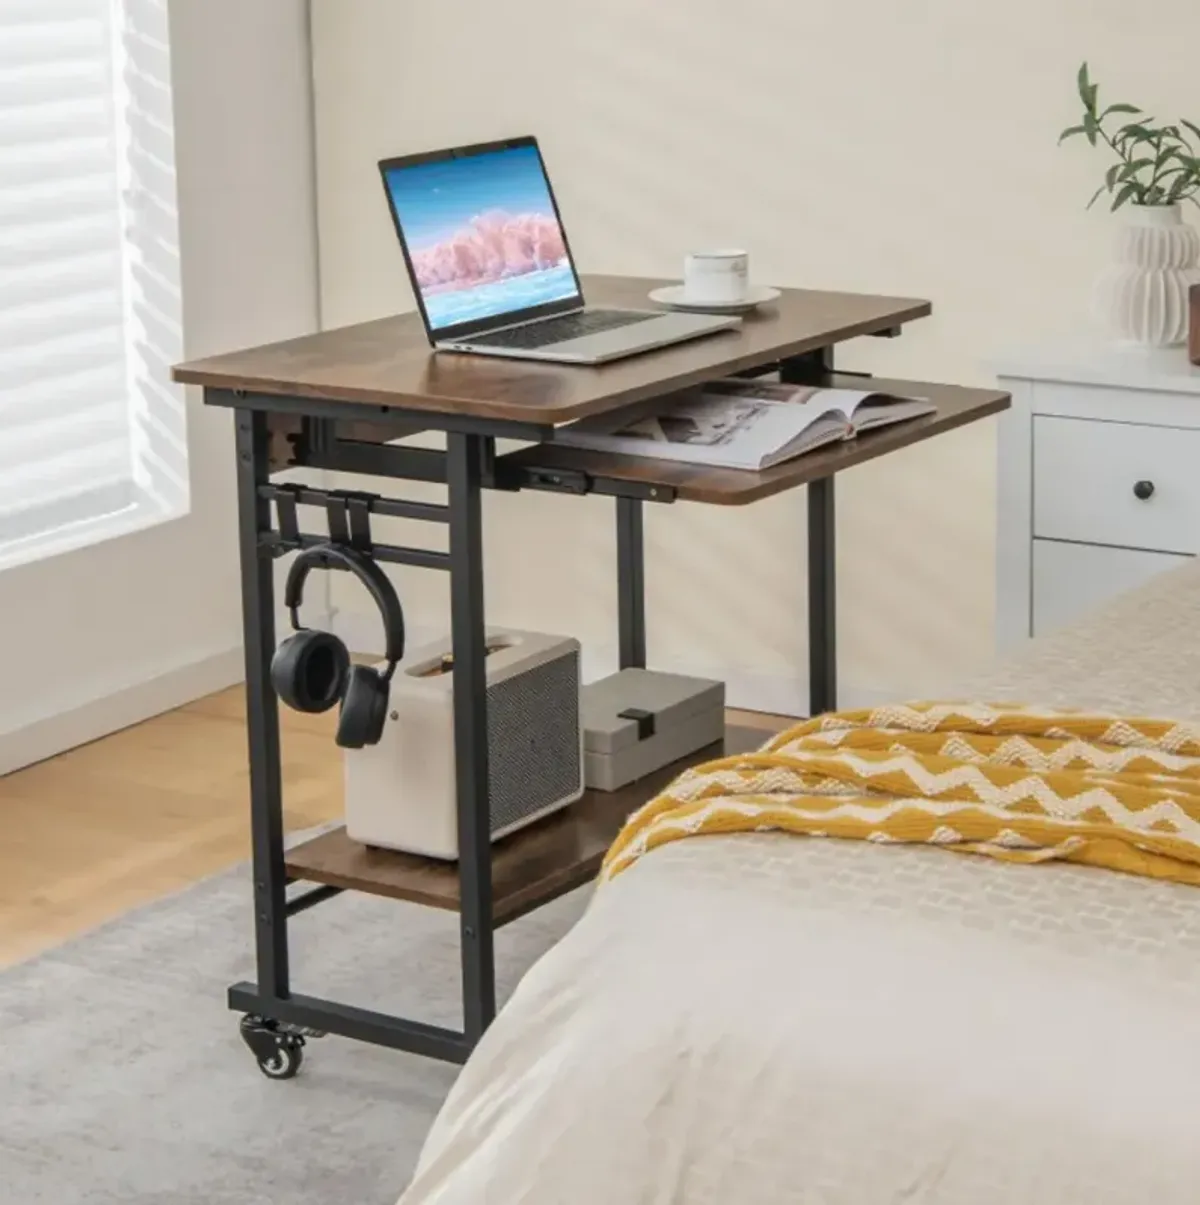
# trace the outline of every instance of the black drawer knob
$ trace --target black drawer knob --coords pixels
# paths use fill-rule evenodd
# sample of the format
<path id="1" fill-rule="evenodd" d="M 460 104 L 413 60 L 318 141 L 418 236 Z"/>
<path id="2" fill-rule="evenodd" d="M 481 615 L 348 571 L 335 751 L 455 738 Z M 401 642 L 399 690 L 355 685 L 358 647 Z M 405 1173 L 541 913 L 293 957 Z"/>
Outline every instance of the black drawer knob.
<path id="1" fill-rule="evenodd" d="M 1155 491 L 1155 486 L 1153 482 L 1148 480 L 1141 480 L 1136 482 L 1133 488 L 1133 492 L 1136 498 L 1144 501 L 1150 499 Z"/>

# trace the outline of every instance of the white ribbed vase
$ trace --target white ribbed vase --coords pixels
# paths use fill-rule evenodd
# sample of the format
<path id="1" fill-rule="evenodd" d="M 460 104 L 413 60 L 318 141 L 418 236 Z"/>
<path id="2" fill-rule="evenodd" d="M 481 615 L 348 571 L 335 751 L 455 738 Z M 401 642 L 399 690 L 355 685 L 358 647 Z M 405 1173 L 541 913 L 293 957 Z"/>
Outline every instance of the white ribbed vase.
<path id="1" fill-rule="evenodd" d="M 1095 296 L 1096 314 L 1111 336 L 1120 342 L 1150 347 L 1165 347 L 1184 343 L 1188 334 L 1188 288 L 1200 280 L 1200 232 L 1183 221 L 1180 204 L 1159 206 L 1129 206 L 1120 211 L 1124 218 L 1114 240 L 1114 260 L 1097 281 Z"/>

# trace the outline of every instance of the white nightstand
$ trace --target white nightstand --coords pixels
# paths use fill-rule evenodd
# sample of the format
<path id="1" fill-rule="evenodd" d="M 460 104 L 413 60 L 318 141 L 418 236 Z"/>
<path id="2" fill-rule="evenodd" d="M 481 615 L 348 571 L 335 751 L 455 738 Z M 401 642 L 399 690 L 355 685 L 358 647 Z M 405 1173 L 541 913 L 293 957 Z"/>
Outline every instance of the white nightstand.
<path id="1" fill-rule="evenodd" d="M 1002 383 L 1013 395 L 1013 408 L 1000 419 L 998 483 L 997 638 L 1001 649 L 1064 624 L 1095 605 L 1200 552 L 1200 369 L 1190 366 L 1182 349 L 1125 352 L 1094 345 L 1065 343 L 1059 348 L 1008 358 L 998 367 Z"/>

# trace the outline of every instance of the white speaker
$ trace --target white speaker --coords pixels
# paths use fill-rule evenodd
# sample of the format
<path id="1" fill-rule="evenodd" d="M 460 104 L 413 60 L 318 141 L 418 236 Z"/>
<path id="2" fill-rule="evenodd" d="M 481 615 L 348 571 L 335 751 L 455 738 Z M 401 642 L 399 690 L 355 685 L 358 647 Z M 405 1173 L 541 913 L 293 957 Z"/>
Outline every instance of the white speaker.
<path id="1" fill-rule="evenodd" d="M 388 716 L 379 744 L 345 752 L 346 826 L 349 838 L 364 844 L 451 860 L 458 858 L 451 640 L 447 638 L 410 652 L 398 666 L 391 683 Z M 578 800 L 584 789 L 580 711 L 580 644 L 575 639 L 513 630 L 492 630 L 487 633 L 486 677 L 489 814 L 493 841 Z"/>

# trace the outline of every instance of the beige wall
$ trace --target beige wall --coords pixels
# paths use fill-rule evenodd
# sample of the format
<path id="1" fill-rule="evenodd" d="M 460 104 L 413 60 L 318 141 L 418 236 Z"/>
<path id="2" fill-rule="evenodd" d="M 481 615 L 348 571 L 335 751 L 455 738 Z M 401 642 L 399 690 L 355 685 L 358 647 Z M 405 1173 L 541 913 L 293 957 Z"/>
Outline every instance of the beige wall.
<path id="1" fill-rule="evenodd" d="M 1104 254 L 1106 220 L 1081 211 L 1102 163 L 1079 148 L 1055 150 L 1056 132 L 1074 119 L 1073 71 L 1086 54 L 1102 84 L 1150 107 L 1196 113 L 1194 49 L 1200 38 L 1200 9 L 1188 0 L 1154 0 L 1136 10 L 1124 0 L 1047 0 L 800 3 L 790 0 L 609 0 L 585 6 L 549 0 L 420 0 L 314 0 L 321 263 L 325 322 L 337 325 L 412 306 L 374 163 L 385 155 L 524 132 L 539 134 L 583 270 L 672 275 L 687 248 L 744 243 L 764 282 L 928 296 L 936 314 L 895 342 L 849 345 L 841 363 L 904 375 L 968 382 L 988 380 L 986 359 L 1000 349 L 1079 325 L 1091 278 Z M 994 430 L 988 422 L 839 478 L 842 669 L 847 695 L 920 692 L 935 670 L 967 663 L 990 650 L 993 612 Z M 770 699 L 793 688 L 803 660 L 803 499 L 794 495 L 735 514 L 682 506 L 649 511 L 650 637 L 658 661 L 718 668 Z M 576 631 L 598 646 L 611 645 L 614 621 L 611 503 L 527 497 L 490 499 L 489 615 L 496 620 Z M 442 586 L 405 579 L 405 595 L 419 622 L 444 626 Z"/>

